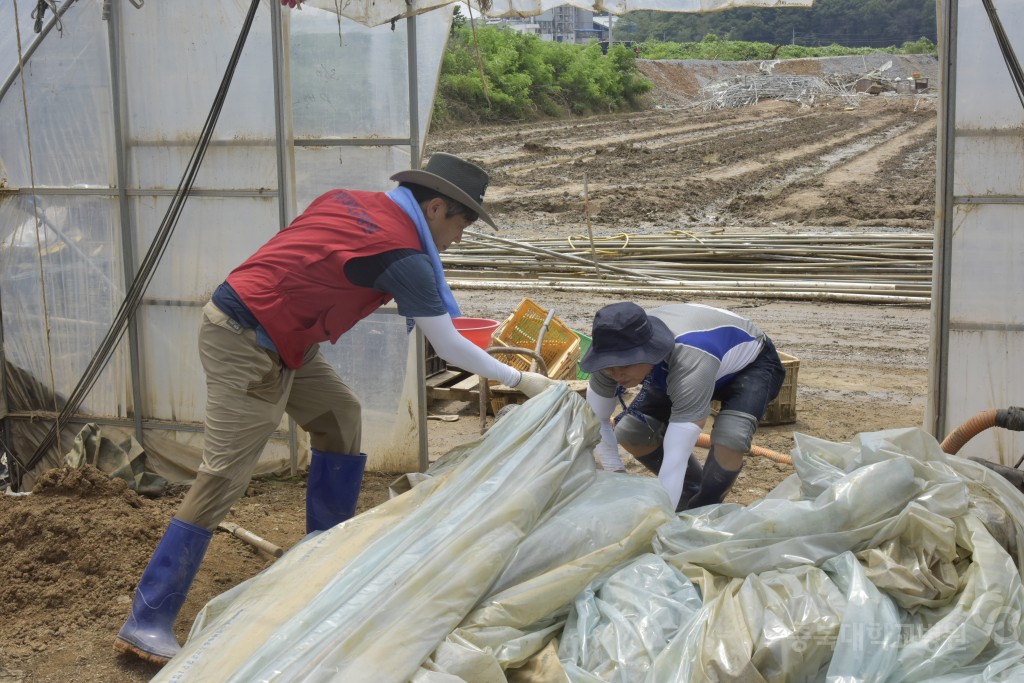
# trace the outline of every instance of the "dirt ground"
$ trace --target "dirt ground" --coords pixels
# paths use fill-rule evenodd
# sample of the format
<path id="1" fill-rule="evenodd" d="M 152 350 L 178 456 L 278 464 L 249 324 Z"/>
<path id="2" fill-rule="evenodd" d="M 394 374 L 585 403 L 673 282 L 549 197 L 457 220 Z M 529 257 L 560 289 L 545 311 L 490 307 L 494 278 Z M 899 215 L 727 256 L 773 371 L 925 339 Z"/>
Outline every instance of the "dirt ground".
<path id="1" fill-rule="evenodd" d="M 828 229 L 931 232 L 934 207 L 935 159 L 935 93 L 834 98 L 807 104 L 768 100 L 740 109 L 705 111 L 699 103 L 703 71 L 643 64 L 657 85 L 650 110 L 637 113 L 431 134 L 427 147 L 467 155 L 492 171 L 488 202 L 506 237 L 570 236 L 584 228 L 584 198 L 597 234 L 725 230 L 735 226 L 767 230 Z M 114 654 L 110 644 L 127 615 L 135 584 L 186 488 L 178 486 L 159 499 L 145 499 L 89 469 L 81 471 L 54 470 L 30 497 L 0 496 L 0 683 L 84 681 L 129 682 L 148 680 L 159 668 Z M 731 299 L 702 301 L 735 310 L 761 324 L 782 351 L 799 358 L 796 423 L 761 427 L 754 444 L 783 453 L 791 451 L 794 431 L 842 442 L 863 431 L 922 425 L 926 397 L 930 313 L 926 308 Z M 256 480 L 227 519 L 287 549 L 304 535 L 304 482 L 301 478 Z M 196 613 L 210 599 L 269 566 L 274 558 L 223 532 L 217 532 L 178 622 L 178 639 L 184 639 Z M 595 310 L 610 300 L 599 295 L 559 292 L 456 292 L 466 315 L 502 319 L 511 313 L 524 295 L 555 311 L 572 329 L 587 330 Z M 428 408 L 432 414 L 457 417 L 455 421 L 427 421 L 431 458 L 479 435 L 480 425 L 476 404 L 437 401 Z M 729 500 L 745 503 L 758 499 L 792 473 L 792 467 L 751 456 Z M 384 501 L 393 473 L 367 474 L 360 503 L 363 510 Z M 642 305 L 667 303 L 669 299 L 637 298 Z"/>

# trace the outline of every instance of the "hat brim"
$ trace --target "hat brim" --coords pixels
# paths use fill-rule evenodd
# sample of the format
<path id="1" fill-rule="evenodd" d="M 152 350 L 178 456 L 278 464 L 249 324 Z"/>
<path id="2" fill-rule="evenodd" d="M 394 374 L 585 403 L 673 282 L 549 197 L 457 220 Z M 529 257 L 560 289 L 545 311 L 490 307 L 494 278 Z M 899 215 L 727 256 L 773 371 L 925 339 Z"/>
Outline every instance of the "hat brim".
<path id="1" fill-rule="evenodd" d="M 580 370 L 590 373 L 612 367 L 619 367 L 643 363 L 655 365 L 664 360 L 670 353 L 675 345 L 674 335 L 663 321 L 653 316 L 648 316 L 652 329 L 652 337 L 645 343 L 630 349 L 600 352 L 592 345 L 580 360 Z"/>
<path id="2" fill-rule="evenodd" d="M 421 170 L 408 169 L 396 173 L 389 178 L 398 182 L 413 183 L 436 191 L 466 206 L 479 215 L 479 217 L 493 228 L 498 229 L 488 213 L 479 202 L 445 178 L 429 172 Z"/>

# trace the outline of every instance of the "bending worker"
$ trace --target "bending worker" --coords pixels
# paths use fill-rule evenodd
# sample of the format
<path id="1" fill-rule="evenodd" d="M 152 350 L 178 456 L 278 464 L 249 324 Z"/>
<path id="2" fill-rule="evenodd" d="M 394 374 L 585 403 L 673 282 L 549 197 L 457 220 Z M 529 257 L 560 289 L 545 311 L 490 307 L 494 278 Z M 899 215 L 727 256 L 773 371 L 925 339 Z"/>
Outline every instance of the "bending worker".
<path id="1" fill-rule="evenodd" d="M 498 361 L 460 335 L 451 320 L 461 314 L 444 277 L 438 253 L 461 239 L 464 229 L 479 217 L 495 226 L 482 204 L 489 177 L 480 167 L 449 154 L 433 154 L 424 170 L 406 170 L 391 176 L 400 186 L 386 193 L 334 189 L 316 199 L 303 213 L 227 276 L 204 308 L 198 346 L 208 385 L 203 459 L 195 479 L 139 581 L 130 616 L 115 641 L 115 649 L 163 664 L 180 650 L 172 628 L 215 529 L 247 487 L 262 450 L 285 412 L 309 433 L 312 451 L 307 490 L 307 531 L 325 530 L 354 515 L 367 455 L 361 452 L 361 404 L 324 358 L 318 348 L 322 341 L 336 342 L 349 329 L 393 298 L 400 313 L 418 325 L 438 355 L 449 363 L 513 387 L 532 398 L 554 382 L 543 375 L 519 371 Z"/>
<path id="2" fill-rule="evenodd" d="M 618 443 L 659 478 L 677 511 L 721 502 L 736 480 L 759 421 L 783 384 L 785 372 L 771 339 L 753 323 L 729 311 L 697 304 L 672 304 L 646 311 L 634 303 L 624 302 L 602 307 L 594 318 L 591 346 L 580 362 L 581 370 L 591 373 L 586 399 L 600 421 L 602 438 L 596 452 L 604 469 L 625 471 L 619 456 Z M 703 471 L 692 451 L 710 413 L 712 399 L 722 403 L 710 436 L 711 446 Z M 628 407 L 622 398 L 625 388 L 641 387 Z M 610 419 L 618 401 L 623 408 L 613 427 Z"/>

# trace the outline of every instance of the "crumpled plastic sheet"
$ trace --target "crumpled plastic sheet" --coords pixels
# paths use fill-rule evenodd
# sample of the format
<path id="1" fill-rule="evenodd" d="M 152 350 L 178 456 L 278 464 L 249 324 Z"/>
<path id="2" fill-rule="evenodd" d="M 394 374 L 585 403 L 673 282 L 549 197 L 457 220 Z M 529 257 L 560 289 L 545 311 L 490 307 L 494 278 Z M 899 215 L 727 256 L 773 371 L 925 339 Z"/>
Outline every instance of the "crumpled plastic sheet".
<path id="1" fill-rule="evenodd" d="M 655 530 L 672 516 L 668 496 L 655 478 L 628 477 L 599 471 L 593 481 L 565 505 L 546 518 L 522 543 L 488 595 L 471 611 L 419 673 L 415 683 L 446 680 L 429 674 L 463 669 L 465 665 L 452 663 L 457 657 L 474 662 L 477 669 L 463 680 L 479 683 L 492 680 L 505 682 L 502 671 L 522 666 L 561 631 L 573 600 L 595 579 L 650 548 Z M 588 457 L 581 460 L 592 468 L 594 460 Z M 484 670 L 493 672 L 492 679 L 482 674 Z"/>
<path id="2" fill-rule="evenodd" d="M 795 473 L 764 499 L 745 507 L 726 503 L 674 516 L 656 479 L 594 471 L 595 419 L 581 398 L 558 387 L 530 401 L 474 443 L 448 453 L 413 489 L 362 515 L 300 544 L 262 574 L 217 598 L 202 612 L 184 649 L 154 680 L 329 680 L 431 683 L 674 683 L 678 681 L 811 682 L 1024 681 L 1022 557 L 1024 553 L 1024 496 L 1003 478 L 979 464 L 942 453 L 932 436 L 916 429 L 864 433 L 845 445 L 796 434 Z"/>
<path id="3" fill-rule="evenodd" d="M 1008 483 L 984 473 L 984 467 L 942 453 L 934 439 L 919 429 L 864 433 L 849 444 L 836 444 L 798 434 L 793 457 L 797 474 L 778 487 L 772 496 L 745 507 L 734 505 L 709 506 L 677 517 L 660 528 L 653 544 L 657 554 L 687 577 L 699 590 L 704 604 L 659 651 L 650 653 L 650 665 L 643 674 L 620 679 L 586 662 L 568 645 L 586 637 L 602 637 L 601 624 L 580 636 L 566 626 L 559 654 L 573 682 L 628 680 L 650 683 L 711 680 L 846 683 L 856 681 L 1024 681 L 1024 649 L 1020 625 L 1024 601 L 1018 557 L 1022 526 L 1021 494 Z M 614 673 L 635 664 L 638 658 L 619 646 L 621 639 L 603 638 Z M 636 609 L 636 605 L 612 604 L 617 611 Z M 587 674 L 573 674 L 574 667 L 586 668 Z"/>
<path id="4" fill-rule="evenodd" d="M 110 479 L 121 479 L 133 490 L 143 495 L 156 496 L 162 494 L 168 482 L 162 477 L 147 471 L 147 452 L 131 435 L 118 442 L 114 439 L 96 423 L 86 423 L 76 436 L 69 452 L 65 456 L 65 464 L 77 469 L 89 464 L 109 475 Z"/>
<path id="5" fill-rule="evenodd" d="M 631 482 L 624 495 L 603 481 L 613 475 L 598 473 L 590 453 L 599 439 L 597 423 L 584 400 L 560 384 L 516 411 L 516 420 L 501 420 L 481 439 L 449 454 L 437 475 L 366 513 L 300 543 L 262 573 L 210 602 L 199 616 L 182 651 L 161 670 L 153 681 L 403 681 L 410 678 L 464 621 L 465 642 L 493 642 L 521 630 L 527 641 L 537 621 L 564 606 L 593 578 L 636 553 L 648 549 L 655 529 L 670 517 L 667 497 L 654 481 Z M 547 644 L 543 636 L 533 645 L 506 646 L 510 662 Z M 463 641 L 453 635 L 451 649 Z"/>

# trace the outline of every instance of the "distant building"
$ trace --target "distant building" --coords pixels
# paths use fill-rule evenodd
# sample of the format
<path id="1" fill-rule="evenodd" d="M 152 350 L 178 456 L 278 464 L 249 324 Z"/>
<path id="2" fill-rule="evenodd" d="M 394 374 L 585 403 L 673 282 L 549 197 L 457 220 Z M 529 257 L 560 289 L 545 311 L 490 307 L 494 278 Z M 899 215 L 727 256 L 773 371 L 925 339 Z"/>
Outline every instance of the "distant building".
<path id="1" fill-rule="evenodd" d="M 553 7 L 533 19 L 540 25 L 540 35 L 542 39 L 556 42 L 587 43 L 595 37 L 588 31 L 593 31 L 593 12 L 568 5 Z"/>
<path id="2" fill-rule="evenodd" d="M 520 32 L 538 35 L 543 40 L 558 42 L 585 43 L 600 37 L 595 34 L 595 27 L 593 21 L 593 12 L 566 5 L 549 9 L 539 15 L 520 19 L 506 18 L 487 21 L 488 25 L 497 25 Z"/>
<path id="3" fill-rule="evenodd" d="M 503 19 L 497 22 L 488 22 L 489 25 L 496 23 L 506 28 L 522 33 L 540 35 L 540 25 L 532 19 Z"/>
<path id="4" fill-rule="evenodd" d="M 511 18 L 491 19 L 486 21 L 487 25 L 498 26 L 523 33 L 538 35 L 542 40 L 583 44 L 594 42 L 606 43 L 609 37 L 609 21 L 613 19 L 617 21 L 619 17 L 597 16 L 591 11 L 567 5 L 550 8 L 539 15 L 519 19 Z"/>

